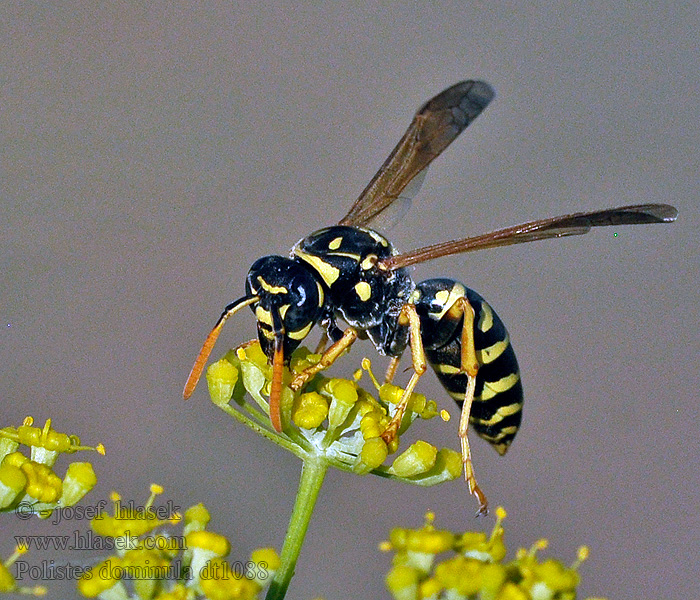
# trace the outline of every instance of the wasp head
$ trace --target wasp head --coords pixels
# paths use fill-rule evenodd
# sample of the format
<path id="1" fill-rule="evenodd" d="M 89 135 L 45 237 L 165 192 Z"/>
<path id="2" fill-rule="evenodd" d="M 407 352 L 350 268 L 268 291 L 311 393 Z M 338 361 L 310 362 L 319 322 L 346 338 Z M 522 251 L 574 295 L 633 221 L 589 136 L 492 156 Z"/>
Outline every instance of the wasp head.
<path id="1" fill-rule="evenodd" d="M 286 363 L 293 351 L 308 334 L 312 327 L 321 317 L 325 296 L 321 285 L 305 265 L 294 260 L 280 256 L 267 256 L 257 260 L 250 269 L 246 281 L 246 296 L 259 298 L 251 307 L 256 316 L 259 339 L 262 349 L 272 362 L 276 346 L 282 341 L 282 351 Z"/>

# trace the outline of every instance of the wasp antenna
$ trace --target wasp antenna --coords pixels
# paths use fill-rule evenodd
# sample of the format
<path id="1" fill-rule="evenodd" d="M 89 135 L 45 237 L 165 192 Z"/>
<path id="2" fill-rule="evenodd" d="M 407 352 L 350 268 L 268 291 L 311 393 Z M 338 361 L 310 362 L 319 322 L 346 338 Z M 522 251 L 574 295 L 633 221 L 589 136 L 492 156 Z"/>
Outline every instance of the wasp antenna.
<path id="1" fill-rule="evenodd" d="M 183 396 L 185 400 L 189 399 L 194 391 L 203 371 L 205 365 L 208 359 L 225 322 L 229 317 L 240 309 L 253 303 L 259 300 L 258 296 L 246 296 L 227 306 L 217 322 L 207 337 L 191 370 L 183 391 Z"/>

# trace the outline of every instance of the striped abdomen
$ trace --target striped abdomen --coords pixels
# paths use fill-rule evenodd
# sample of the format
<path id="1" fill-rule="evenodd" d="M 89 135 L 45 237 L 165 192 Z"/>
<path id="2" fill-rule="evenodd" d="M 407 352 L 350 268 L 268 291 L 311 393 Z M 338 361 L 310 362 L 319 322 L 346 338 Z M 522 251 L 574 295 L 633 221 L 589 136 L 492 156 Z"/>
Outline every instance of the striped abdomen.
<path id="1" fill-rule="evenodd" d="M 418 284 L 412 298 L 421 321 L 421 334 L 427 359 L 450 396 L 462 407 L 467 386 L 467 375 L 460 372 L 460 365 L 463 313 L 451 309 L 460 298 L 465 298 L 475 311 L 473 338 L 478 362 L 480 366 L 477 374 L 475 394 L 470 415 L 470 424 L 480 437 L 488 441 L 500 454 L 504 454 L 517 433 L 522 418 L 523 393 L 517 361 L 504 324 L 490 306 L 480 295 L 458 282 L 450 279 L 430 279 Z"/>

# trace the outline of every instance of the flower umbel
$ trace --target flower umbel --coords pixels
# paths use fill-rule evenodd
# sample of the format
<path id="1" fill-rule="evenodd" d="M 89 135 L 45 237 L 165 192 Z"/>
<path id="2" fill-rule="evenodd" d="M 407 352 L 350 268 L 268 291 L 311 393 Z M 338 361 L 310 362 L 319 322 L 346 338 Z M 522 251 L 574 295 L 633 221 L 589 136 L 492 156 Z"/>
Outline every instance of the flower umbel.
<path id="1" fill-rule="evenodd" d="M 278 600 L 284 597 L 294 572 L 296 563 L 326 471 L 330 466 L 360 475 L 371 473 L 417 485 L 428 486 L 458 478 L 462 470 L 461 455 L 450 449 L 437 449 L 427 442 L 419 441 L 407 448 L 390 464 L 386 464 L 387 457 L 399 449 L 399 438 L 417 418 L 429 419 L 438 414 L 435 403 L 429 402 L 421 394 L 412 394 L 396 435 L 384 436 L 404 390 L 390 384 L 378 385 L 367 358 L 352 379 L 329 378 L 317 373 L 297 391 L 290 386 L 294 376 L 317 364 L 322 357 L 301 346 L 291 355 L 289 367 L 284 368 L 280 398 L 282 432 L 278 433 L 271 425 L 269 414 L 269 396 L 272 383 L 272 369 L 258 342 L 254 340 L 228 352 L 223 358 L 208 368 L 207 379 L 212 402 L 228 414 L 263 436 L 296 455 L 303 463 L 297 496 L 282 550 L 279 566 L 266 596 L 267 600 Z M 376 397 L 357 384 L 366 371 L 376 390 Z"/>
<path id="2" fill-rule="evenodd" d="M 280 435 L 270 426 L 268 402 L 272 370 L 257 341 L 242 345 L 208 368 L 206 376 L 212 401 L 227 413 L 269 439 L 304 459 L 310 456 L 321 458 L 330 466 L 358 474 L 370 473 L 428 487 L 460 476 L 462 466 L 460 454 L 451 449 L 438 449 L 425 441 L 418 441 L 408 448 L 390 464 L 385 464 L 387 457 L 398 450 L 398 437 L 388 444 L 381 437 L 403 392 L 402 388 L 391 384 L 379 385 L 374 377 L 368 359 L 363 360 L 363 370 L 358 371 L 353 379 L 328 378 L 318 374 L 300 390 L 294 391 L 288 386 L 293 376 L 319 361 L 320 356 L 303 347 L 293 353 L 289 369 L 285 369 L 282 402 L 284 430 Z M 426 399 L 423 395 L 414 393 L 398 434 L 403 434 L 416 419 L 430 419 L 438 414 L 435 403 Z M 376 389 L 376 397 L 358 385 L 363 372 L 367 372 Z"/>
<path id="3" fill-rule="evenodd" d="M 546 540 L 538 540 L 529 550 L 519 549 L 514 560 L 504 562 L 506 550 L 502 523 L 506 515 L 505 510 L 500 507 L 496 510 L 497 520 L 489 537 L 483 532 L 454 533 L 435 529 L 433 525 L 434 515 L 428 512 L 424 526 L 415 530 L 397 528 L 391 531 L 389 541 L 382 544 L 381 549 L 394 552 L 393 565 L 386 578 L 386 586 L 396 600 L 450 599 L 501 600 L 574 600 L 580 580 L 578 568 L 588 554 L 586 546 L 580 549 L 576 561 L 569 567 L 554 559 L 539 560 L 537 552 L 547 547 Z"/>
<path id="4" fill-rule="evenodd" d="M 50 418 L 42 428 L 34 427 L 32 418 L 28 416 L 18 428 L 6 427 L 0 430 L 0 512 L 14 511 L 20 503 L 30 503 L 36 514 L 43 518 L 49 517 L 55 509 L 74 505 L 94 487 L 97 481 L 92 465 L 87 462 L 75 462 L 70 464 L 63 479 L 52 468 L 61 454 L 72 454 L 79 451 L 95 451 L 104 456 L 104 448 L 101 443 L 95 447 L 83 446 L 77 436 L 58 432 L 52 428 Z M 30 450 L 29 456 L 20 451 L 21 446 L 27 446 Z"/>

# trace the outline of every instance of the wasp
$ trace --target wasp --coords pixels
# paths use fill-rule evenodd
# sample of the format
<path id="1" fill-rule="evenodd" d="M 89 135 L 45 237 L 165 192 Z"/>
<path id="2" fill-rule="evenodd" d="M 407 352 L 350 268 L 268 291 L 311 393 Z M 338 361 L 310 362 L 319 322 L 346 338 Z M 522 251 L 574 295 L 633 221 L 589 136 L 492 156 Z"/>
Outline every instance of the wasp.
<path id="1" fill-rule="evenodd" d="M 504 323 L 482 297 L 457 280 L 441 278 L 414 283 L 408 269 L 413 265 L 453 254 L 553 238 L 587 233 L 592 227 L 673 222 L 678 210 L 666 204 L 642 204 L 542 219 L 480 235 L 425 247 L 401 254 L 374 227 L 404 211 L 424 179 L 428 167 L 486 107 L 495 96 L 492 87 L 483 81 L 466 80 L 443 91 L 419 108 L 405 134 L 345 216 L 335 225 L 315 231 L 295 244 L 288 256 L 266 256 L 255 261 L 247 275 L 244 296 L 226 307 L 203 344 L 184 388 L 185 399 L 193 392 L 226 319 L 248 305 L 256 316 L 258 339 L 272 367 L 269 409 L 272 426 L 280 433 L 284 428 L 280 406 L 283 370 L 294 350 L 318 323 L 323 329 L 320 362 L 296 375 L 291 382 L 292 389 L 298 389 L 319 371 L 327 368 L 359 338 L 370 340 L 379 354 L 391 357 L 385 380 L 392 381 L 403 352 L 410 350 L 413 373 L 382 438 L 388 442 L 395 438 L 412 392 L 430 364 L 446 390 L 461 408 L 459 431 L 465 478 L 471 492 L 479 503 L 479 515 L 487 512 L 487 498 L 476 482 L 467 433 L 469 425 L 503 455 L 518 432 L 522 415 L 523 393 L 517 361 Z"/>

